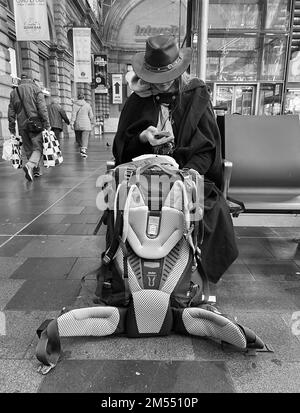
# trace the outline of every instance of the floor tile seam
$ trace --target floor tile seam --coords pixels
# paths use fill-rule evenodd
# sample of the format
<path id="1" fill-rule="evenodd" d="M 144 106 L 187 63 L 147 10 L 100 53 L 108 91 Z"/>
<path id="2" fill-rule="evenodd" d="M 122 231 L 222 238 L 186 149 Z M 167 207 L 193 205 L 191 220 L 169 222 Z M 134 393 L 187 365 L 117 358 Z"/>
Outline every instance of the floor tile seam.
<path id="1" fill-rule="evenodd" d="M 70 361 L 74 362 L 75 361 L 81 362 L 92 361 L 98 362 L 99 361 L 103 361 L 108 362 L 106 361 L 133 362 L 145 361 L 150 362 L 167 362 L 165 363 L 174 362 L 193 362 L 191 363 L 198 362 L 209 363 L 213 362 L 213 363 L 217 362 L 224 363 L 225 359 L 202 359 L 200 360 L 195 358 L 193 359 L 189 358 L 177 357 L 172 356 L 169 358 L 157 358 L 159 357 L 153 358 L 142 357 L 130 358 L 121 358 L 118 356 L 114 359 L 110 354 L 106 357 L 103 355 L 95 356 L 94 354 L 92 359 L 88 353 L 86 358 L 82 356 L 78 357 L 73 357 L 69 356 L 60 360 L 62 363 Z M 1 361 L 1 356 L 0 359 Z M 31 359 L 26 359 L 29 360 Z"/>
<path id="2" fill-rule="evenodd" d="M 35 336 L 38 334 L 34 333 L 33 332 L 32 338 L 28 340 L 26 345 L 24 346 L 25 348 L 19 352 L 23 354 L 22 355 L 17 357 L 7 355 L 1 356 L 0 354 L 0 361 L 6 360 L 21 361 L 23 362 L 26 361 L 34 360 L 34 358 L 31 353 L 31 349 L 34 344 L 34 343 L 36 340 Z"/>
<path id="3" fill-rule="evenodd" d="M 297 259 L 290 257 L 261 257 L 263 258 L 255 257 L 240 257 L 243 261 L 243 265 L 247 264 L 252 265 L 262 265 L 260 264 L 279 265 L 286 264 L 287 262 L 294 263 L 298 266 L 300 265 L 295 262 L 299 260 L 296 258 Z M 276 262 L 274 264 L 273 260 L 274 261 Z"/>
<path id="4" fill-rule="evenodd" d="M 1 357 L 0 355 L 0 362 L 3 361 L 23 362 L 26 361 L 31 362 L 35 361 L 33 357 L 27 357 L 27 359 L 25 354 L 24 353 L 24 357 L 20 358 L 20 356 L 16 357 L 10 356 Z M 1 394 L 1 390 L 0 392 Z M 26 351 L 27 353 L 27 350 Z"/>
<path id="5" fill-rule="evenodd" d="M 296 237 L 292 236 L 279 236 L 281 235 L 273 236 L 252 236 L 240 235 L 236 235 L 236 238 L 239 239 L 278 239 L 289 240 L 293 242 L 298 243 L 295 241 Z"/>
<path id="6" fill-rule="evenodd" d="M 14 238 L 31 237 L 37 238 L 42 237 L 64 237 L 68 236 L 77 237 L 83 237 L 87 236 L 90 237 L 94 237 L 105 236 L 105 234 L 101 235 L 94 235 L 93 233 L 89 234 L 88 233 L 82 234 L 70 234 L 62 233 L 60 234 L 23 234 L 15 235 Z M 68 230 L 67 228 L 66 231 Z M 91 225 L 93 225 L 92 223 Z"/>
<path id="7" fill-rule="evenodd" d="M 37 277 L 24 278 L 12 277 L 12 276 L 7 279 L 12 280 L 17 280 L 26 282 L 27 281 L 33 281 L 36 283 L 38 283 L 44 281 L 54 281 L 52 282 L 61 281 L 76 281 L 76 279 L 68 279 L 68 275 L 70 274 L 64 275 L 60 277 L 43 277 L 40 279 Z M 79 278 L 78 280 L 80 280 Z"/>
<path id="8" fill-rule="evenodd" d="M 257 281 L 251 271 L 246 262 L 245 264 L 244 264 L 247 269 L 249 272 L 252 278 L 252 281 L 255 282 Z"/>
<path id="9" fill-rule="evenodd" d="M 75 258 L 73 263 L 68 271 L 68 272 L 65 277 L 65 278 L 63 279 L 68 280 L 69 275 L 71 274 L 73 270 L 76 266 L 77 262 L 79 261 L 79 257 L 73 257 Z"/>
<path id="10" fill-rule="evenodd" d="M 74 190 L 84 183 L 88 179 L 95 174 L 98 170 L 102 168 L 103 167 L 99 167 L 95 170 L 89 175 L 84 179 L 77 184 L 72 188 L 67 191 L 64 195 L 57 200 L 45 210 L 37 216 L 22 228 L 13 235 L 7 240 L 3 242 L 0 246 L 0 248 L 4 246 L 28 227 L 39 218 L 42 216 L 54 206 L 67 196 Z"/>
<path id="11" fill-rule="evenodd" d="M 288 280 L 283 279 L 284 276 L 285 278 L 285 274 L 276 274 L 272 275 L 260 274 L 255 274 L 253 275 L 254 279 L 253 282 L 262 281 L 263 281 L 262 278 L 266 277 L 266 281 L 267 280 L 270 282 L 274 282 L 274 284 L 282 282 L 284 282 L 289 283 L 286 285 L 290 285 L 288 284 L 299 282 L 299 287 L 300 285 L 300 280 L 295 280 L 291 279 L 287 281 Z M 244 282 L 243 280 L 239 280 L 239 282 Z"/>
<path id="12" fill-rule="evenodd" d="M 245 310 L 243 306 L 243 308 L 236 306 L 238 305 L 226 304 L 222 303 L 222 309 L 223 313 L 229 314 L 233 314 L 233 312 L 236 312 L 235 316 L 239 319 L 241 314 L 244 315 L 251 315 L 255 316 L 262 315 L 262 317 L 267 314 L 268 316 L 275 315 L 279 318 L 282 313 L 286 313 L 299 311 L 299 307 L 295 304 L 278 309 L 273 309 L 275 310 L 268 309 L 268 313 L 266 313 L 265 307 L 261 307 L 257 309 Z"/>
<path id="13" fill-rule="evenodd" d="M 299 264 L 297 263 L 295 259 L 290 260 L 295 264 L 297 268 L 299 268 L 300 271 L 300 261 Z"/>
<path id="14" fill-rule="evenodd" d="M 170 356 L 170 358 L 160 358 L 156 356 L 156 358 L 139 357 L 133 358 L 121 358 L 118 355 L 115 359 L 110 355 L 106 356 L 102 354 L 98 356 L 93 354 L 93 358 L 89 358 L 90 354 L 87 354 L 86 358 L 81 355 L 80 357 L 69 356 L 61 359 L 62 362 L 71 361 L 88 361 L 86 360 L 95 361 L 116 361 L 125 362 L 129 361 L 131 362 L 138 361 L 161 362 L 168 362 L 172 361 L 176 362 L 180 361 L 181 362 L 190 362 L 213 363 L 225 363 L 229 360 L 226 357 L 222 358 L 218 357 L 216 358 L 209 358 L 205 359 L 203 358 L 199 359 L 197 355 L 193 358 L 187 357 L 178 357 Z M 243 356 L 245 354 L 240 354 Z M 68 337 L 63 337 L 66 338 Z M 73 338 L 75 337 L 70 337 Z"/>
<path id="15" fill-rule="evenodd" d="M 265 276 L 268 277 L 264 280 L 260 279 L 255 279 L 255 281 L 258 285 L 262 285 L 270 286 L 273 282 L 277 284 L 278 283 L 288 286 L 292 285 L 291 284 L 291 283 L 298 284 L 300 285 L 300 281 L 299 278 L 297 281 L 297 279 L 289 281 L 285 280 L 271 280 L 269 277 Z M 219 283 L 218 287 L 222 288 L 221 287 L 223 281 L 227 285 L 231 283 L 235 285 L 237 284 L 237 280 L 232 277 L 234 279 L 220 280 Z M 238 282 L 244 283 L 248 283 L 251 285 L 253 285 L 254 284 L 252 280 L 250 282 L 249 278 L 248 280 L 239 280 Z"/>
<path id="16" fill-rule="evenodd" d="M 19 234 L 17 235 L 13 235 L 14 238 L 22 238 L 31 237 L 35 238 L 40 237 L 94 237 L 92 238 L 97 237 L 99 238 L 100 236 L 104 238 L 105 234 L 101 235 L 85 234 Z M 92 225 L 94 224 L 89 224 Z"/>
<path id="17" fill-rule="evenodd" d="M 230 383 L 229 383 L 233 390 L 233 393 L 238 393 L 238 388 L 236 380 L 234 378 L 232 373 L 233 373 L 232 369 L 230 368 L 230 364 L 227 362 L 231 360 L 223 360 L 224 365 L 226 372 L 225 370 L 225 374 L 229 380 Z M 245 358 L 245 354 L 244 353 L 240 354 L 243 355 Z"/>
<path id="18" fill-rule="evenodd" d="M 300 280 L 294 279 L 296 280 L 290 279 L 292 280 L 282 280 L 279 278 L 286 275 L 282 273 L 278 274 L 264 274 L 263 272 L 259 273 L 257 272 L 252 273 L 251 270 L 248 265 L 253 265 L 248 263 L 249 264 L 245 264 L 250 273 L 252 277 L 254 282 L 260 281 L 262 282 L 264 281 L 260 279 L 263 277 L 266 277 L 266 281 L 271 281 L 275 283 L 281 282 L 285 282 L 288 283 L 300 281 Z M 245 279 L 246 280 L 239 280 L 239 282 L 245 282 L 250 281 Z M 279 264 L 272 264 L 274 265 L 276 269 L 276 265 L 281 265 Z M 232 280 L 224 280 L 227 281 L 227 282 Z M 295 275 L 300 275 L 296 273 Z M 241 276 L 244 274 L 240 274 Z"/>

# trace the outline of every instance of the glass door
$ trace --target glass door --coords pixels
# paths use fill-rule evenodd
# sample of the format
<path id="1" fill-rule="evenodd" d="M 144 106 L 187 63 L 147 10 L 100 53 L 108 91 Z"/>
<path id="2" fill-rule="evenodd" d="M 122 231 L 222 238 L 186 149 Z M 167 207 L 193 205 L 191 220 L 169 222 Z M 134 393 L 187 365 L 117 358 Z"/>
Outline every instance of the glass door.
<path id="1" fill-rule="evenodd" d="M 223 106 L 227 107 L 226 113 L 229 114 L 237 113 L 243 115 L 255 115 L 255 105 L 256 85 L 223 85 L 217 84 L 215 90 L 215 106 Z"/>

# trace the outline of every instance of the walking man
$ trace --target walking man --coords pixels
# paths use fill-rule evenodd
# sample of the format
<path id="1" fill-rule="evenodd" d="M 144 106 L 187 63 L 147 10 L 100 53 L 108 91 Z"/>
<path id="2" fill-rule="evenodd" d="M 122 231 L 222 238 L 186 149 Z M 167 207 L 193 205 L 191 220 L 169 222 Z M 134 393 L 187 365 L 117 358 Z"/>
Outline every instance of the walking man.
<path id="1" fill-rule="evenodd" d="M 40 161 L 42 161 L 43 141 L 42 134 L 42 130 L 46 129 L 50 130 L 50 125 L 47 108 L 44 95 L 40 88 L 33 81 L 27 73 L 23 73 L 18 87 L 13 89 L 10 95 L 10 101 L 8 111 L 9 130 L 12 135 L 16 135 L 16 121 L 17 121 L 19 133 L 22 137 L 23 147 L 28 160 L 23 169 L 25 173 L 25 178 L 29 181 L 33 181 L 33 178 L 40 176 Z M 40 128 L 39 132 L 33 131 L 28 125 L 28 118 L 34 118 L 36 124 L 39 124 Z"/>

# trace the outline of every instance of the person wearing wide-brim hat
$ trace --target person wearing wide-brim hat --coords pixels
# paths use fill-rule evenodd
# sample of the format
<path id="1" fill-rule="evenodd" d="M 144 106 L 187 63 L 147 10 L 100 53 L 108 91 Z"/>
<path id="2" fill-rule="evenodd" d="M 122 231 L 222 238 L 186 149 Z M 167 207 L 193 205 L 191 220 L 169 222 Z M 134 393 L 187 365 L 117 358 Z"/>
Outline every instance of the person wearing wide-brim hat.
<path id="1" fill-rule="evenodd" d="M 132 60 L 133 71 L 126 74 L 126 79 L 133 92 L 126 101 L 120 116 L 118 127 L 113 144 L 113 153 L 117 165 L 130 161 L 135 157 L 145 154 L 160 153 L 168 154 L 174 158 L 181 168 L 193 168 L 205 177 L 205 202 L 204 225 L 205 229 L 204 238 L 201 248 L 203 265 L 210 281 L 216 283 L 227 269 L 238 256 L 238 251 L 232 221 L 227 204 L 222 194 L 223 173 L 220 144 L 220 135 L 207 86 L 202 80 L 188 76 L 186 72 L 192 60 L 192 50 L 188 48 L 179 48 L 174 36 L 159 35 L 147 38 L 145 51 L 136 53 Z"/>

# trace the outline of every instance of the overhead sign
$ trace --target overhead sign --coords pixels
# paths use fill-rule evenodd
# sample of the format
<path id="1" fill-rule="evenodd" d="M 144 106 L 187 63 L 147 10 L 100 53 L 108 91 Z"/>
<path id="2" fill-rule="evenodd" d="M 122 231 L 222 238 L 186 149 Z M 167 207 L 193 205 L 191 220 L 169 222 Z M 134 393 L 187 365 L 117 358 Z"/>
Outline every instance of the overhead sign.
<path id="1" fill-rule="evenodd" d="M 17 41 L 49 41 L 50 39 L 47 10 L 47 0 L 14 0 L 14 11 L 16 31 L 16 35 Z"/>
<path id="2" fill-rule="evenodd" d="M 112 103 L 115 104 L 121 104 L 123 103 L 122 88 L 122 74 L 112 74 L 112 93 L 113 99 Z"/>
<path id="3" fill-rule="evenodd" d="M 94 80 L 93 80 L 95 87 L 95 93 L 108 93 L 107 64 L 107 56 L 104 54 L 99 54 L 94 55 Z"/>
<path id="4" fill-rule="evenodd" d="M 74 60 L 74 81 L 84 83 L 92 83 L 91 55 L 91 28 L 73 28 L 73 38 Z"/>

